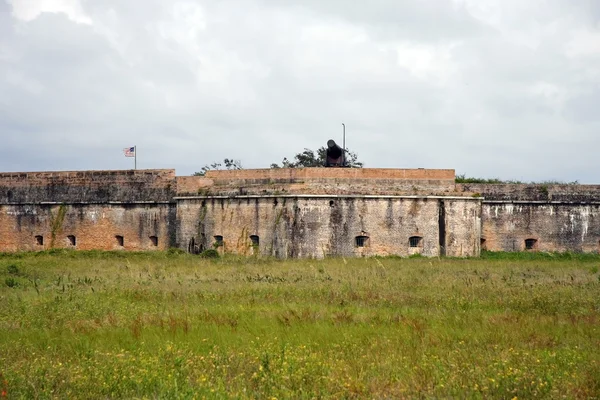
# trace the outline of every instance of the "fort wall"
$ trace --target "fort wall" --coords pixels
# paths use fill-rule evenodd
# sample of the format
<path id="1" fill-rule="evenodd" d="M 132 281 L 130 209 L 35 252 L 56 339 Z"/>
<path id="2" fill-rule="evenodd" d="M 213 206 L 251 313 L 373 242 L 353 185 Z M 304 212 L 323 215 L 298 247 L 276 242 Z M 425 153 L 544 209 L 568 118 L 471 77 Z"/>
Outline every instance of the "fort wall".
<path id="1" fill-rule="evenodd" d="M 600 200 L 600 185 L 562 184 L 456 184 L 456 192 L 468 195 L 475 195 L 483 197 L 487 201 L 528 201 L 551 202 L 582 203 L 596 202 Z"/>
<path id="2" fill-rule="evenodd" d="M 176 245 L 175 236 L 176 209 L 172 199 L 176 194 L 175 170 L 126 170 L 122 171 L 85 171 L 0 173 L 0 251 L 39 250 L 54 248 L 101 249 L 146 250 L 165 249 Z"/>
<path id="3" fill-rule="evenodd" d="M 176 194 L 176 185 L 175 170 L 135 170 L 113 171 L 69 171 L 45 172 L 0 173 L 0 204 L 35 204 L 44 202 L 61 203 L 102 203 L 114 201 L 124 202 L 161 201 L 170 201 Z"/>
<path id="4" fill-rule="evenodd" d="M 238 195 L 318 194 L 353 195 L 361 194 L 394 195 L 408 194 L 419 195 L 443 195 L 455 192 L 455 170 L 397 169 L 319 168 L 309 168 L 287 169 L 276 169 L 208 171 L 204 177 L 177 177 L 178 196 L 209 195 L 233 196 Z"/>
<path id="5" fill-rule="evenodd" d="M 270 169 L 230 170 L 208 170 L 205 176 L 216 181 L 227 181 L 232 182 L 247 181 L 251 180 L 256 181 L 262 180 L 291 182 L 300 180 L 301 181 L 317 179 L 384 179 L 407 180 L 448 180 L 454 182 L 455 176 L 455 171 L 451 169 L 395 169 L 373 168 L 276 168 Z"/>
<path id="6" fill-rule="evenodd" d="M 103 250 L 164 250 L 176 245 L 175 236 L 176 209 L 174 205 L 169 203 L 139 204 L 50 204 L 0 205 L 0 251 L 35 251 L 56 248 L 74 248 L 82 250 L 98 249 Z M 123 238 L 121 243 L 117 237 Z"/>
<path id="7" fill-rule="evenodd" d="M 417 253 L 427 256 L 436 256 L 443 254 L 454 256 L 479 256 L 480 210 L 480 200 L 472 198 L 365 196 L 251 196 L 178 198 L 178 242 L 190 251 L 200 251 L 212 247 L 222 239 L 221 251 L 247 255 L 258 252 L 280 258 L 303 257 L 396 255 L 405 256 Z M 419 242 L 411 244 L 411 238 Z"/>
<path id="8" fill-rule="evenodd" d="M 600 203 L 590 204 L 555 202 L 501 201 L 487 201 L 482 204 L 482 247 L 487 250 L 494 251 L 526 251 L 529 243 L 530 250 L 551 251 L 598 252 L 600 237 Z"/>
<path id="9" fill-rule="evenodd" d="M 480 249 L 512 251 L 524 250 L 596 252 L 600 250 L 600 185 L 454 184 L 454 170 L 307 168 L 228 171 L 210 171 L 203 177 L 175 177 L 175 170 L 146 170 L 0 173 L 0 251 L 39 250 L 52 248 L 154 250 L 176 247 L 193 251 L 211 248 L 220 236 L 223 241 L 218 250 L 246 255 L 258 252 L 279 257 L 306 257 L 422 254 L 426 256 L 477 256 Z M 421 238 L 414 247 L 410 238 Z"/>
<path id="10" fill-rule="evenodd" d="M 600 240 L 600 185 L 558 184 L 456 184 L 457 192 L 484 197 L 482 204 L 482 248 L 492 251 L 520 251 L 527 250 L 554 251 L 598 252 Z"/>

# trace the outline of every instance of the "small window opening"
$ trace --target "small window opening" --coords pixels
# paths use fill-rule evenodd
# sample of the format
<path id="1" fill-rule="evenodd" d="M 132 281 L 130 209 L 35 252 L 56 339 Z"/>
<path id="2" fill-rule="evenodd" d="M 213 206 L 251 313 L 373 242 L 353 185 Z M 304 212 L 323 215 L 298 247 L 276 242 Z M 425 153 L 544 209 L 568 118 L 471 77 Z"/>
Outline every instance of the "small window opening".
<path id="1" fill-rule="evenodd" d="M 273 206 L 277 207 L 276 206 L 278 205 L 278 201 L 276 197 L 273 201 Z"/>
<path id="2" fill-rule="evenodd" d="M 156 236 L 151 236 L 149 237 L 151 245 L 154 246 L 158 246 L 158 237 Z"/>
<path id="3" fill-rule="evenodd" d="M 530 239 L 525 239 L 525 249 L 528 250 L 532 250 L 536 248 L 537 240 L 538 239 L 528 238 Z"/>
<path id="4" fill-rule="evenodd" d="M 364 247 L 367 245 L 369 237 L 364 235 L 360 235 L 355 237 L 355 243 L 356 247 Z"/>
<path id="5" fill-rule="evenodd" d="M 251 235 L 250 238 L 252 245 L 253 246 L 259 246 L 259 236 L 257 235 Z"/>
<path id="6" fill-rule="evenodd" d="M 35 235 L 36 244 L 42 246 L 44 243 L 44 239 L 42 235 L 37 235 L 36 237 Z"/>
<path id="7" fill-rule="evenodd" d="M 481 238 L 480 241 L 480 246 L 481 250 L 487 250 L 486 238 L 485 240 L 485 238 Z"/>
<path id="8" fill-rule="evenodd" d="M 413 236 L 409 238 L 409 246 L 413 248 L 422 247 L 422 242 L 423 238 L 419 236 Z"/>
<path id="9" fill-rule="evenodd" d="M 67 238 L 68 241 L 70 246 L 76 246 L 77 243 L 76 238 L 74 235 L 68 235 Z"/>
<path id="10" fill-rule="evenodd" d="M 332 207 L 334 207 L 335 206 L 335 202 L 332 200 L 329 201 L 329 206 Z"/>
<path id="11" fill-rule="evenodd" d="M 116 235 L 115 238 L 118 246 L 124 246 L 124 237 L 120 235 Z"/>
<path id="12" fill-rule="evenodd" d="M 215 235 L 214 238 L 215 242 L 214 243 L 214 247 L 222 247 L 224 243 L 224 239 L 222 235 Z"/>

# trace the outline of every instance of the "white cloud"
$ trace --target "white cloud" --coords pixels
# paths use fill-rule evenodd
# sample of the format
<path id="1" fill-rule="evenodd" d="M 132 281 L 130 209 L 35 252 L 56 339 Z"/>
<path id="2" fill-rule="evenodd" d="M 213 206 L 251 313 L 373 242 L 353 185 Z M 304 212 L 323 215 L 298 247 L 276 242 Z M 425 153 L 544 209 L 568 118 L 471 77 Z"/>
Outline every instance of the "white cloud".
<path id="1" fill-rule="evenodd" d="M 11 0 L 10 5 L 0 2 L 0 132 L 4 145 L 0 152 L 0 170 L 130 168 L 120 151 L 123 146 L 138 145 L 140 167 L 176 167 L 179 174 L 189 174 L 214 161 L 229 158 L 241 159 L 245 167 L 265 167 L 304 149 L 322 146 L 328 139 L 341 137 L 341 122 L 347 123 L 348 144 L 369 167 L 421 167 L 454 168 L 469 175 L 533 180 L 554 179 L 594 181 L 598 162 L 593 150 L 600 145 L 600 122 L 594 105 L 600 101 L 600 63 L 598 46 L 600 6 L 566 1 L 437 0 L 433 3 L 414 0 L 373 0 L 370 4 L 337 0 L 296 2 L 266 0 L 140 1 Z M 25 149 L 34 156 L 24 159 L 19 156 Z"/>
<path id="2" fill-rule="evenodd" d="M 457 69 L 452 58 L 452 48 L 455 46 L 451 44 L 441 45 L 416 45 L 409 42 L 406 42 L 397 44 L 398 62 L 399 65 L 409 70 L 414 77 L 424 80 L 429 80 L 443 84 L 448 84 L 452 78 Z"/>
<path id="3" fill-rule="evenodd" d="M 26 21 L 30 21 L 36 18 L 43 13 L 63 13 L 69 17 L 69 19 L 78 23 L 91 24 L 91 19 L 84 13 L 79 0 L 7 0 L 11 3 L 13 10 L 13 15 L 17 18 Z"/>

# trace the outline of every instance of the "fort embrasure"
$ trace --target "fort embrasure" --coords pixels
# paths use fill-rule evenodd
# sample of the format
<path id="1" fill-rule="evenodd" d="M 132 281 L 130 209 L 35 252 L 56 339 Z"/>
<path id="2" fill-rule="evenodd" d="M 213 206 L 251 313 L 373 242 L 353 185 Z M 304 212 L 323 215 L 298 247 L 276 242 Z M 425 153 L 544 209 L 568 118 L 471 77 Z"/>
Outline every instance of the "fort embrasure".
<path id="1" fill-rule="evenodd" d="M 175 170 L 142 170 L 0 173 L 0 251 L 34 251 L 58 248 L 147 251 L 177 247 L 196 254 L 210 248 L 225 253 L 274 256 L 279 258 L 342 256 L 407 255 L 420 254 L 427 256 L 478 256 L 482 249 L 497 251 L 521 251 L 525 250 L 598 252 L 600 236 L 600 185 L 525 184 L 455 184 L 455 170 L 340 168 L 274 169 L 209 171 L 204 176 L 176 176 Z"/>

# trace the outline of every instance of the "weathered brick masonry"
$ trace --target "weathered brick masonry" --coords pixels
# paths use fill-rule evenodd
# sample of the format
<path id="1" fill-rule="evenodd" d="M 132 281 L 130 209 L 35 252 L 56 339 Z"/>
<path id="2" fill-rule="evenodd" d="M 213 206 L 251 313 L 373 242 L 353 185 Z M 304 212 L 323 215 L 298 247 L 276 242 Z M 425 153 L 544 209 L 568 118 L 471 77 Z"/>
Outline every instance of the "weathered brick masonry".
<path id="1" fill-rule="evenodd" d="M 176 193 L 175 170 L 138 170 L 134 171 L 89 171 L 65 172 L 1 173 L 0 178 L 0 251 L 37 250 L 56 248 L 142 250 L 165 249 L 176 245 L 176 208 L 172 199 Z"/>
<path id="2" fill-rule="evenodd" d="M 528 244 L 531 250 L 554 251 L 598 252 L 600 236 L 600 185 L 549 184 L 461 184 L 456 186 L 458 192 L 469 193 L 481 196 L 485 199 L 482 203 L 482 248 L 493 251 L 525 251 Z"/>
<path id="3" fill-rule="evenodd" d="M 44 172 L 12 173 L 0 173 L 0 204 L 37 204 L 45 202 L 62 203 L 89 203 L 122 202 L 147 202 L 170 201 L 176 193 L 176 184 L 175 170 L 128 170 L 124 171 L 88 171 Z"/>
<path id="4" fill-rule="evenodd" d="M 283 196 L 266 196 L 209 197 L 183 198 L 178 199 L 178 243 L 187 245 L 190 250 L 196 245 L 198 250 L 209 248 L 222 239 L 222 251 L 244 254 L 251 254 L 258 250 L 252 245 L 251 236 L 257 237 L 259 253 L 280 257 L 300 257 L 397 255 L 403 256 L 418 253 L 428 256 L 435 256 L 443 254 L 455 256 L 479 255 L 480 200 L 475 198 L 399 196 L 314 196 L 305 195 Z M 410 238 L 418 242 L 411 247 Z M 364 237 L 364 243 L 357 242 L 360 238 Z"/>
<path id="5" fill-rule="evenodd" d="M 138 204 L 132 203 L 121 203 L 101 204 L 77 203 L 73 204 L 5 205 L 0 206 L 0 250 L 5 251 L 30 250 L 41 250 L 53 248 L 75 248 L 85 250 L 95 249 L 108 250 L 149 250 L 166 249 L 175 245 L 174 223 L 175 219 L 175 207 L 167 203 Z"/>
<path id="6" fill-rule="evenodd" d="M 467 196 L 455 196 L 454 170 L 396 169 L 352 169 L 307 168 L 303 169 L 275 169 L 228 171 L 209 171 L 205 177 L 178 177 L 178 230 L 177 243 L 191 251 L 200 251 L 217 245 L 220 251 L 247 254 L 259 253 L 282 257 L 307 257 L 375 255 L 406 255 L 418 253 L 429 256 L 445 254 L 457 256 L 478 255 L 480 250 L 480 199 Z"/>
<path id="7" fill-rule="evenodd" d="M 406 194 L 417 195 L 446 195 L 453 194 L 455 190 L 455 177 L 454 170 L 398 169 L 358 169 L 324 168 L 306 168 L 302 169 L 268 169 L 252 170 L 208 171 L 205 177 L 178 177 L 178 195 L 246 195 L 283 194 L 302 194 L 319 195 L 323 194 L 350 195 L 364 194 L 398 195 Z"/>
<path id="8" fill-rule="evenodd" d="M 177 247 L 195 252 L 214 247 L 221 251 L 248 255 L 257 253 L 283 257 L 322 257 L 332 255 L 357 256 L 420 253 L 427 256 L 477 256 L 481 249 L 514 251 L 528 248 L 544 250 L 598 251 L 600 236 L 600 186 L 584 185 L 454 185 L 454 170 L 305 168 L 228 171 L 209 171 L 205 177 L 175 177 L 175 170 L 151 170 L 0 173 L 0 251 L 39 250 L 53 248 L 151 250 Z"/>

